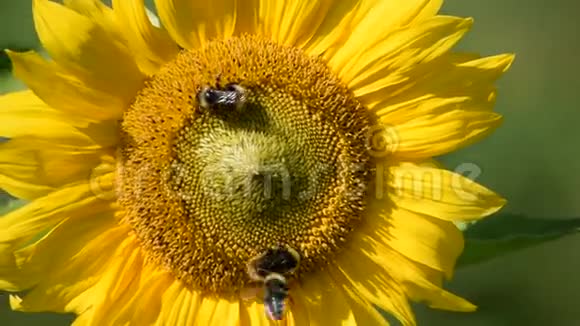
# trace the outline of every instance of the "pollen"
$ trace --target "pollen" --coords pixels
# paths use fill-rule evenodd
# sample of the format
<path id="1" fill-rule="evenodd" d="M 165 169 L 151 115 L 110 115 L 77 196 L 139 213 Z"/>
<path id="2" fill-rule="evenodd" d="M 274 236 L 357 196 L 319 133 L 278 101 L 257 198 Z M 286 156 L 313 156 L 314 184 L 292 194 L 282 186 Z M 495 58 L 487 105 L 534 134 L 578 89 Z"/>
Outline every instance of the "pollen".
<path id="1" fill-rule="evenodd" d="M 373 177 L 372 160 L 367 149 L 367 139 L 373 118 L 321 59 L 309 56 L 297 48 L 283 46 L 255 36 L 241 36 L 212 42 L 200 50 L 184 50 L 158 73 L 150 78 L 125 114 L 122 123 L 123 134 L 118 167 L 119 182 L 117 186 L 122 222 L 130 225 L 144 248 L 148 258 L 172 271 L 174 275 L 193 288 L 209 293 L 221 293 L 240 290 L 252 281 L 246 273 L 246 263 L 264 250 L 279 244 L 285 244 L 297 250 L 302 257 L 297 277 L 323 266 L 337 253 L 364 214 L 366 207 L 366 191 Z M 231 83 L 244 89 L 244 103 L 238 107 L 200 105 L 198 94 L 206 88 L 222 89 Z"/>

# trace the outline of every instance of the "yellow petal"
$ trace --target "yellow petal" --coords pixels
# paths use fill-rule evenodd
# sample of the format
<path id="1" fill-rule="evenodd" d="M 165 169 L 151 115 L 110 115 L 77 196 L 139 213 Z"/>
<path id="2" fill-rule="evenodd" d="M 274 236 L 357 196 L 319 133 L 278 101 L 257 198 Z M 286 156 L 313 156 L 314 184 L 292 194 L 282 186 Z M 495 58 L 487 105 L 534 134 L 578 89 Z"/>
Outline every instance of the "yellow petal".
<path id="1" fill-rule="evenodd" d="M 417 24 L 434 16 L 439 12 L 443 4 L 443 0 L 428 0 L 423 3 L 423 7 L 419 8 L 416 12 L 411 24 Z"/>
<path id="2" fill-rule="evenodd" d="M 34 199 L 49 193 L 54 190 L 52 187 L 44 185 L 32 183 L 25 181 L 12 177 L 8 174 L 6 172 L 0 171 L 0 188 L 7 193 L 16 198 L 28 200 Z"/>
<path id="3" fill-rule="evenodd" d="M 310 325 L 317 325 L 321 326 L 328 325 L 356 325 L 356 320 L 348 301 L 345 298 L 341 289 L 335 285 L 331 278 L 324 271 L 314 272 L 305 277 L 299 287 L 290 290 L 299 298 L 297 299 L 303 301 L 308 313 Z M 333 307 L 333 313 L 328 313 L 328 307 Z"/>
<path id="4" fill-rule="evenodd" d="M 362 248 L 350 247 L 342 252 L 337 259 L 336 265 L 328 268 L 328 271 L 337 284 L 343 288 L 346 292 L 351 292 L 386 311 L 392 314 L 405 326 L 416 325 L 415 319 L 403 289 L 392 277 L 383 272 L 383 268 L 372 260 L 360 250 Z"/>
<path id="5" fill-rule="evenodd" d="M 108 230 L 117 227 L 113 211 L 111 210 L 102 213 L 94 214 L 88 214 L 85 216 L 74 216 L 66 219 L 60 223 L 48 232 L 37 241 L 25 247 L 14 252 L 18 267 L 24 271 L 33 270 L 39 272 L 41 277 L 43 272 L 48 272 L 62 268 L 63 263 L 72 257 L 82 252 L 89 254 L 90 243 L 103 233 L 108 233 L 110 237 L 114 234 L 121 235 L 125 234 L 122 229 L 111 231 Z M 67 246 L 63 247 L 63 242 L 67 242 Z"/>
<path id="6" fill-rule="evenodd" d="M 217 2 L 211 1 L 169 0 L 155 0 L 157 10 L 162 23 L 174 40 L 182 47 L 188 49 L 200 48 L 213 39 L 224 39 L 229 37 L 234 33 L 236 18 L 236 0 L 226 0 Z"/>
<path id="7" fill-rule="evenodd" d="M 330 0 L 323 0 L 321 1 L 260 1 L 259 17 L 261 34 L 266 36 L 278 43 L 300 47 L 311 39 L 320 25 L 324 20 L 329 9 L 338 1 Z"/>
<path id="8" fill-rule="evenodd" d="M 502 124 L 502 116 L 493 112 L 454 109 L 457 103 L 441 101 L 437 103 L 444 107 L 431 107 L 431 112 L 400 124 L 386 125 L 384 128 L 389 135 L 394 135 L 391 145 L 392 155 L 398 159 L 407 159 L 411 160 L 424 159 L 449 153 L 472 144 L 487 136 Z M 380 120 L 386 121 L 385 117 Z"/>
<path id="9" fill-rule="evenodd" d="M 375 12 L 382 10 L 387 13 L 382 17 L 391 17 L 396 14 L 386 3 L 378 0 L 342 0 L 340 1 L 334 1 L 321 24 L 305 47 L 306 52 L 313 56 L 317 56 L 324 55 L 324 58 L 329 59 L 336 53 L 349 38 L 358 25 L 366 20 L 371 24 L 375 23 L 371 10 Z M 416 11 L 416 15 L 411 21 L 411 23 L 421 21 L 432 16 L 438 11 L 441 6 L 442 0 L 434 0 L 432 1 L 425 1 L 421 3 L 409 1 L 406 4 L 413 6 L 425 6 L 421 9 Z M 376 37 L 377 31 L 388 33 L 391 30 L 383 30 L 385 24 L 381 24 L 379 29 L 373 31 L 372 37 Z M 402 4 L 391 0 L 391 4 L 396 4 L 400 10 Z"/>
<path id="10" fill-rule="evenodd" d="M 109 36 L 117 41 L 124 42 L 118 22 L 112 10 L 101 0 L 61 0 L 65 6 L 90 19 L 101 26 L 105 30 L 109 33 Z"/>
<path id="11" fill-rule="evenodd" d="M 256 34 L 258 30 L 259 20 L 259 16 L 260 0 L 238 0 L 236 4 L 236 18 L 235 35 L 252 34 Z"/>
<path id="12" fill-rule="evenodd" d="M 409 117 L 417 117 L 423 113 L 416 108 L 421 102 L 433 100 L 457 101 L 462 109 L 473 110 L 491 110 L 495 102 L 495 88 L 493 84 L 502 74 L 508 70 L 514 59 L 514 55 L 506 54 L 481 58 L 477 55 L 462 53 L 449 53 L 434 62 L 418 64 L 415 68 L 406 72 L 403 77 L 375 92 L 359 96 L 359 100 L 367 107 L 387 119 L 397 118 L 397 122 Z"/>
<path id="13" fill-rule="evenodd" d="M 479 72 L 473 75 L 480 77 L 479 80 L 486 81 L 493 81 L 495 80 L 509 69 L 515 58 L 515 54 L 501 54 L 499 55 L 491 56 L 480 58 L 473 58 L 470 60 L 463 60 L 457 63 L 457 67 Z"/>
<path id="14" fill-rule="evenodd" d="M 135 56 L 138 64 L 141 70 L 148 74 L 153 74 L 158 71 L 160 66 L 174 58 L 178 51 L 178 47 L 164 29 L 153 26 L 146 13 L 144 0 L 113 0 L 113 7 L 116 15 L 131 49 Z"/>
<path id="15" fill-rule="evenodd" d="M 80 215 L 84 215 L 88 211 L 95 213 L 101 212 L 109 209 L 110 202 L 99 199 L 94 192 L 94 186 L 87 182 L 74 184 L 56 191 L 44 197 L 37 199 L 23 207 L 7 214 L 0 218 L 0 243 L 9 243 L 15 248 L 19 247 L 25 244 L 40 233 L 54 226 L 66 218 Z M 99 177 L 99 180 L 106 181 L 108 187 L 113 188 L 111 175 Z"/>
<path id="16" fill-rule="evenodd" d="M 268 319 L 264 309 L 263 304 L 259 303 L 255 301 L 249 302 L 243 302 L 243 306 L 241 308 L 240 315 L 241 325 L 246 326 L 275 326 L 275 323 Z"/>
<path id="17" fill-rule="evenodd" d="M 378 231 L 383 227 L 376 224 L 382 222 L 378 219 L 367 219 L 368 222 L 360 228 L 358 233 L 353 237 L 351 246 L 361 248 L 371 259 L 384 268 L 384 272 L 394 277 L 401 284 L 405 287 L 407 295 L 414 301 L 427 302 L 430 307 L 454 311 L 471 311 L 475 310 L 475 306 L 463 299 L 441 289 L 442 283 L 442 279 L 439 272 L 432 269 L 424 265 L 410 260 L 392 248 L 387 246 L 388 239 Z"/>
<path id="18" fill-rule="evenodd" d="M 45 141 L 58 144 L 79 147 L 86 150 L 91 149 L 100 149 L 113 146 L 117 144 L 119 137 L 118 124 L 114 121 L 101 122 L 96 125 L 82 118 L 53 109 L 41 100 L 31 91 L 21 91 L 0 96 L 0 120 L 4 122 L 0 126 L 0 136 L 8 138 L 25 138 Z"/>
<path id="19" fill-rule="evenodd" d="M 115 325 L 123 325 L 132 323 L 136 325 L 151 325 L 155 323 L 161 311 L 162 299 L 160 294 L 165 292 L 175 280 L 169 272 L 156 270 L 158 266 L 152 267 L 145 266 L 141 276 L 141 281 L 139 289 L 125 306 L 124 310 L 120 313 L 118 318 L 114 322 Z"/>
<path id="20" fill-rule="evenodd" d="M 389 326 L 388 320 L 369 302 L 363 298 L 357 293 L 354 291 L 345 288 L 341 290 L 343 290 L 344 294 L 347 299 L 355 317 L 356 323 L 355 325 L 370 325 Z"/>
<path id="21" fill-rule="evenodd" d="M 197 295 L 194 301 L 191 292 L 184 288 L 180 282 L 174 282 L 163 296 L 162 302 L 163 302 L 159 318 L 157 320 L 157 325 L 165 325 L 183 323 L 187 321 L 179 316 L 188 315 L 192 301 L 198 302 Z"/>
<path id="22" fill-rule="evenodd" d="M 444 273 L 448 278 L 452 277 L 456 261 L 463 249 L 464 243 L 462 234 L 452 222 L 445 221 L 432 217 L 415 213 L 401 209 L 395 208 L 388 210 L 373 209 L 368 219 L 378 219 L 375 225 L 383 231 L 384 240 L 387 245 L 414 261 Z"/>
<path id="23" fill-rule="evenodd" d="M 287 326 L 295 326 L 310 325 L 314 323 L 310 318 L 307 302 L 303 296 L 298 296 L 293 292 L 291 292 L 288 302 L 288 310 L 286 319 L 287 323 Z M 293 288 L 290 290 L 293 291 Z"/>
<path id="24" fill-rule="evenodd" d="M 209 297 L 203 297 L 201 304 L 198 309 L 195 313 L 195 317 L 192 321 L 191 325 L 213 325 L 212 322 L 218 305 L 221 300 L 217 298 Z M 225 319 L 228 316 L 219 316 Z"/>
<path id="25" fill-rule="evenodd" d="M 359 56 L 363 54 L 370 48 L 383 40 L 396 30 L 402 27 L 416 23 L 434 15 L 440 5 L 441 1 L 417 0 L 410 0 L 408 1 L 372 1 L 368 2 L 364 1 L 361 5 L 363 13 L 363 17 L 355 20 L 356 25 L 353 25 L 350 29 L 350 34 L 347 40 L 342 43 L 339 49 L 330 57 L 328 57 L 330 67 L 340 75 L 348 63 L 352 63 L 358 61 Z M 351 79 L 343 79 L 348 82 Z"/>
<path id="26" fill-rule="evenodd" d="M 395 103 L 387 107 L 374 106 L 374 110 L 380 121 L 388 126 L 403 125 L 411 120 L 418 119 L 426 115 L 432 116 L 444 114 L 453 111 L 461 112 L 460 110 L 477 112 L 482 111 L 489 113 L 492 111 L 490 106 L 473 106 L 472 100 L 468 95 L 451 97 L 445 98 L 441 97 L 437 97 L 432 94 L 428 94 L 419 96 L 415 98 L 409 99 L 403 102 Z"/>
<path id="27" fill-rule="evenodd" d="M 144 77 L 138 68 L 127 46 L 111 38 L 109 34 L 98 24 L 90 19 L 60 4 L 47 0 L 33 0 L 33 10 L 36 29 L 43 46 L 58 65 L 92 87 L 124 99 L 129 103 L 141 87 Z"/>
<path id="28" fill-rule="evenodd" d="M 139 279 L 142 272 L 144 262 L 144 258 L 138 243 L 134 236 L 127 234 L 123 242 L 113 254 L 113 259 L 100 279 L 95 285 L 93 291 L 93 315 L 91 321 L 92 325 L 119 325 L 117 321 L 122 316 L 123 310 L 135 295 L 139 288 Z"/>
<path id="29" fill-rule="evenodd" d="M 32 287 L 44 278 L 48 269 L 61 259 L 64 253 L 73 252 L 83 246 L 110 225 L 113 215 L 109 212 L 107 217 L 107 213 L 92 215 L 85 221 L 81 218 L 68 218 L 63 221 L 39 240 L 21 249 L 10 242 L 0 242 L 0 289 L 12 291 L 20 291 Z M 67 246 L 63 248 L 62 244 L 66 238 Z"/>
<path id="30" fill-rule="evenodd" d="M 79 13 L 96 20 L 102 19 L 105 17 L 112 21 L 114 20 L 111 9 L 104 3 L 100 0 L 62 0 L 62 3 L 67 7 Z"/>
<path id="31" fill-rule="evenodd" d="M 445 290 L 441 289 L 441 285 L 434 284 L 420 274 L 419 273 L 415 274 L 417 269 L 429 269 L 414 264 L 405 259 L 403 261 L 410 267 L 403 269 L 410 271 L 409 275 L 405 275 L 403 279 L 412 279 L 404 282 L 407 288 L 408 296 L 414 301 L 426 303 L 430 308 L 439 309 L 450 311 L 465 312 L 473 312 L 478 308 L 468 301 Z M 413 266 L 415 270 L 412 269 Z"/>
<path id="32" fill-rule="evenodd" d="M 408 71 L 416 69 L 417 64 L 432 62 L 447 52 L 456 44 L 472 25 L 472 20 L 441 16 L 437 16 L 418 24 L 396 31 L 380 42 L 367 48 L 354 59 L 344 65 L 340 73 L 341 78 L 354 92 L 356 96 L 360 96 L 377 91 L 385 87 L 399 82 L 407 77 Z"/>
<path id="33" fill-rule="evenodd" d="M 162 295 L 161 303 L 162 303 L 161 309 L 155 325 L 161 326 L 168 325 L 193 325 L 196 317 L 202 306 L 203 296 L 198 292 L 188 289 L 182 282 L 175 280 L 166 291 Z"/>
<path id="34" fill-rule="evenodd" d="M 4 143 L 0 143 L 0 187 L 15 197 L 30 200 L 47 194 L 51 191 L 73 182 L 90 178 L 92 170 L 100 163 L 102 153 L 94 150 L 84 150 L 80 148 L 70 148 L 58 146 L 45 142 L 36 142 L 20 138 L 16 138 Z"/>
<path id="35" fill-rule="evenodd" d="M 181 310 L 190 308 L 184 306 L 184 302 L 187 301 L 191 302 L 191 293 L 185 289 L 182 283 L 176 281 L 171 284 L 161 295 L 162 299 L 161 298 L 162 305 L 157 321 L 155 325 L 159 326 L 164 325 L 175 324 L 177 323 L 176 316 L 178 316 Z"/>
<path id="36" fill-rule="evenodd" d="M 51 107 L 61 111 L 93 121 L 97 121 L 118 119 L 131 100 L 118 92 L 109 90 L 108 88 L 98 88 L 86 81 L 82 81 L 78 78 L 67 72 L 51 61 L 47 61 L 38 54 L 33 52 L 19 53 L 7 51 L 13 65 L 13 72 L 16 77 L 24 82 L 35 94 Z"/>
<path id="37" fill-rule="evenodd" d="M 436 217 L 448 221 L 467 221 L 476 220 L 495 212 L 505 205 L 506 201 L 488 189 L 461 175 L 429 165 L 419 165 L 412 163 L 403 163 L 389 168 L 387 180 L 389 187 L 389 199 L 398 207 L 402 209 Z"/>
<path id="38" fill-rule="evenodd" d="M 420 87 L 428 87 L 430 91 L 441 96 L 449 97 L 449 95 L 464 94 L 469 96 L 474 99 L 478 99 L 478 95 L 483 97 L 483 100 L 488 100 L 489 94 L 489 89 L 495 90 L 493 83 L 501 77 L 505 72 L 509 70 L 515 59 L 514 54 L 502 54 L 480 58 L 458 53 L 451 54 L 448 59 L 449 64 L 444 64 L 432 74 L 421 80 Z M 445 72 L 443 75 L 439 69 L 443 69 Z"/>
<path id="39" fill-rule="evenodd" d="M 1 130 L 0 135 L 7 137 L 18 137 L 14 134 L 10 135 L 3 130 L 15 130 L 11 132 L 18 132 L 32 134 L 28 129 L 33 129 L 37 130 L 40 125 L 44 124 L 48 124 L 55 121 L 60 122 L 62 125 L 67 124 L 75 127 L 86 128 L 90 122 L 80 117 L 67 114 L 50 107 L 30 90 L 23 90 L 0 95 L 0 121 L 7 121 L 17 115 L 20 120 L 35 118 L 43 120 L 37 124 L 29 127 L 18 128 L 18 124 L 15 126 L 7 126 L 11 123 L 5 123 L 0 126 Z M 52 128 L 43 128 L 47 130 Z M 66 130 L 70 130 L 69 126 Z M 54 132 L 61 132 L 59 131 L 51 131 Z"/>
<path id="40" fill-rule="evenodd" d="M 95 316 L 102 314 L 93 305 L 90 309 L 85 311 L 75 320 L 75 324 L 91 325 L 96 322 L 114 325 L 153 325 L 159 316 L 161 308 L 161 297 L 160 293 L 164 293 L 175 280 L 170 273 L 150 264 L 146 264 L 143 268 L 139 276 L 135 278 L 133 283 L 137 288 L 135 292 L 129 293 L 128 297 L 119 298 L 106 319 L 97 320 Z"/>
<path id="41" fill-rule="evenodd" d="M 331 57 L 338 47 L 348 39 L 353 27 L 359 23 L 376 4 L 377 0 L 368 0 L 364 1 L 358 0 L 343 0 L 334 2 L 329 9 L 324 19 L 312 37 L 304 47 L 305 51 L 312 56 L 316 57 L 323 55 L 327 58 Z"/>
<path id="42" fill-rule="evenodd" d="M 90 324 L 90 320 L 92 317 L 92 311 L 93 310 L 89 309 L 78 315 L 71 325 L 72 326 L 89 326 Z"/>
<path id="43" fill-rule="evenodd" d="M 203 325 L 214 326 L 234 326 L 238 325 L 239 321 L 239 314 L 240 304 L 238 300 L 219 299 L 215 306 L 212 318 L 210 323 L 203 324 Z M 202 325 L 197 318 L 196 321 L 199 322 L 195 324 Z"/>
<path id="44" fill-rule="evenodd" d="M 127 236 L 128 228 L 111 227 L 103 229 L 104 225 L 87 230 L 87 226 L 97 226 L 93 222 L 75 223 L 85 231 L 72 238 L 63 238 L 62 235 L 70 235 L 70 232 L 79 229 L 71 228 L 71 224 L 66 225 L 67 229 L 63 227 L 46 236 L 35 245 L 29 247 L 21 252 L 22 259 L 28 257 L 23 263 L 22 268 L 38 267 L 37 273 L 38 284 L 18 300 L 14 300 L 12 308 L 19 311 L 34 312 L 46 311 L 82 313 L 95 304 L 96 290 L 104 274 L 114 272 L 109 269 L 113 261 L 121 259 L 114 254 Z M 68 247 L 70 241 L 71 247 Z"/>

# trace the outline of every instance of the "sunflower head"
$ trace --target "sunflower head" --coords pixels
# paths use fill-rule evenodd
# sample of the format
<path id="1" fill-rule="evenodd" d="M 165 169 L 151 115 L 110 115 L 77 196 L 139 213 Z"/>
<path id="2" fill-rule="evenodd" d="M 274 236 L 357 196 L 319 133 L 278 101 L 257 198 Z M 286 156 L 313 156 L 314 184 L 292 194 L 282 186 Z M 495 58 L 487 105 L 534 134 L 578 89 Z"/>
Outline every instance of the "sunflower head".
<path id="1" fill-rule="evenodd" d="M 166 264 L 192 286 L 212 291 L 238 290 L 249 282 L 244 267 L 250 258 L 278 243 L 285 243 L 301 252 L 303 272 L 325 263 L 343 243 L 365 209 L 365 187 L 372 178 L 371 158 L 366 149 L 366 136 L 372 123 L 370 114 L 319 59 L 307 56 L 299 49 L 283 46 L 255 36 L 241 36 L 227 40 L 210 42 L 201 50 L 183 51 L 157 75 L 151 78 L 124 116 L 122 127 L 125 132 L 121 145 L 119 201 L 124 210 L 123 218 L 131 225 L 161 263 Z M 202 105 L 198 96 L 209 89 L 224 89 L 223 85 L 236 85 L 243 90 L 244 105 Z M 184 249 L 177 251 L 169 250 L 176 246 Z M 172 228 L 159 228 L 169 224 Z"/>
<path id="2" fill-rule="evenodd" d="M 498 210 L 505 202 L 486 188 L 442 168 L 432 159 L 484 137 L 502 120 L 492 109 L 495 98 L 493 83 L 513 61 L 510 54 L 483 58 L 450 50 L 471 25 L 471 20 L 437 15 L 440 1 L 357 1 L 236 1 L 158 0 L 155 5 L 162 25 L 152 23 L 141 0 L 114 0 L 111 9 L 97 0 L 65 0 L 63 5 L 45 0 L 33 0 L 35 25 L 50 60 L 33 53 L 10 53 L 16 74 L 31 90 L 2 96 L 0 135 L 10 140 L 0 144 L 0 188 L 31 203 L 0 219 L 0 289 L 29 292 L 11 299 L 14 310 L 74 312 L 79 324 L 252 325 L 280 319 L 296 325 L 387 324 L 374 305 L 395 315 L 405 325 L 415 324 L 408 300 L 424 301 L 436 308 L 466 311 L 475 309 L 470 303 L 441 289 L 443 278 L 450 276 L 464 244 L 455 220 L 475 221 Z M 339 313 L 327 315 L 326 307 L 333 307 Z"/>

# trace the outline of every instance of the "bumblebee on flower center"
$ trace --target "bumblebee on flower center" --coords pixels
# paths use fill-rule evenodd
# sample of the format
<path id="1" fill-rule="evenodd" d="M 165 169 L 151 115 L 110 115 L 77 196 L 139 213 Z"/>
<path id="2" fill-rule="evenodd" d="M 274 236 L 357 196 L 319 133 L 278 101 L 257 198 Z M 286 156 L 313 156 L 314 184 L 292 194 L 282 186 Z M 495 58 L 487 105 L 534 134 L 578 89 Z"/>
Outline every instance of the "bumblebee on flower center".
<path id="1" fill-rule="evenodd" d="M 374 122 L 372 116 L 321 60 L 307 55 L 297 48 L 282 46 L 256 36 L 242 36 L 211 42 L 201 50 L 185 50 L 147 81 L 131 107 L 124 115 L 120 164 L 119 201 L 123 210 L 123 221 L 131 225 L 150 258 L 164 265 L 191 287 L 210 293 L 237 291 L 253 282 L 246 272 L 247 261 L 278 243 L 284 243 L 298 251 L 302 260 L 297 276 L 319 268 L 332 259 L 362 217 L 366 207 L 366 189 L 373 177 L 372 159 L 367 150 L 367 135 Z"/>

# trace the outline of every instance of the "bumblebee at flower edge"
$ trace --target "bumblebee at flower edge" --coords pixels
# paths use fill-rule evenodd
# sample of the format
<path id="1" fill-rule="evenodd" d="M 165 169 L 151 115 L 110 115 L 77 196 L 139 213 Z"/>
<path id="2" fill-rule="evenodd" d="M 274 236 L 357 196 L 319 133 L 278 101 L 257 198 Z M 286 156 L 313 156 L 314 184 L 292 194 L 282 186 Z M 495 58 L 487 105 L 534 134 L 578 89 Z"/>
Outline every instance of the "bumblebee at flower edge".
<path id="1" fill-rule="evenodd" d="M 285 304 L 288 294 L 289 289 L 287 283 L 286 275 L 294 272 L 298 266 L 300 261 L 300 254 L 291 248 L 286 246 L 276 246 L 253 258 L 248 264 L 248 273 L 251 279 L 256 281 L 263 282 L 265 289 L 264 304 L 269 317 L 274 320 L 281 320 L 283 316 Z"/>
<path id="2" fill-rule="evenodd" d="M 0 290 L 11 292 L 10 307 L 16 311 L 73 313 L 76 325 L 323 325 L 389 325 L 375 307 L 390 313 L 406 326 L 416 324 L 409 301 L 423 302 L 436 309 L 473 312 L 475 305 L 442 289 L 444 279 L 451 279 L 457 258 L 463 249 L 463 237 L 453 222 L 478 220 L 499 210 L 506 202 L 490 190 L 444 168 L 433 159 L 478 141 L 500 125 L 502 117 L 493 111 L 496 96 L 495 81 L 511 66 L 513 55 L 505 54 L 488 57 L 451 51 L 473 23 L 471 19 L 437 15 L 442 1 L 416 0 L 217 0 L 155 0 L 160 25 L 152 25 L 142 0 L 113 0 L 111 8 L 97 0 L 33 0 L 34 24 L 48 58 L 35 52 L 9 52 L 15 76 L 27 84 L 28 90 L 0 96 L 0 136 L 9 140 L 0 144 L 0 188 L 29 204 L 0 217 Z M 258 285 L 263 295 L 243 296 Z M 417 185 L 426 192 L 417 197 Z"/>

